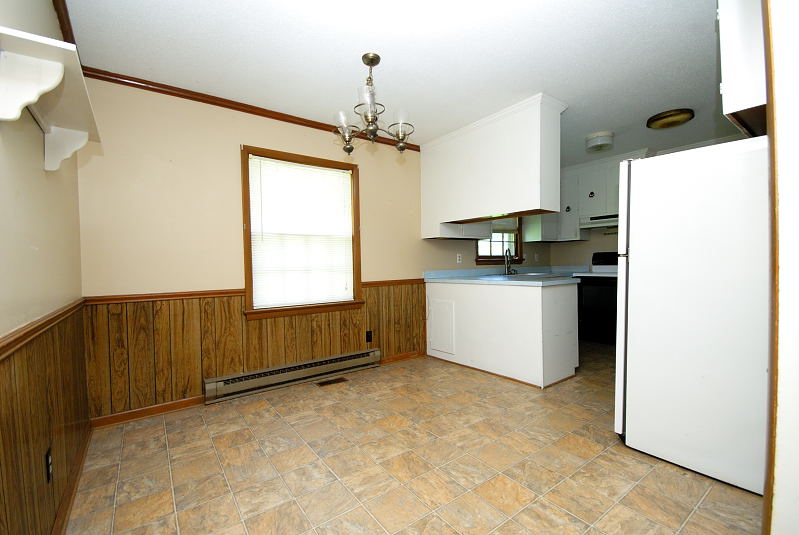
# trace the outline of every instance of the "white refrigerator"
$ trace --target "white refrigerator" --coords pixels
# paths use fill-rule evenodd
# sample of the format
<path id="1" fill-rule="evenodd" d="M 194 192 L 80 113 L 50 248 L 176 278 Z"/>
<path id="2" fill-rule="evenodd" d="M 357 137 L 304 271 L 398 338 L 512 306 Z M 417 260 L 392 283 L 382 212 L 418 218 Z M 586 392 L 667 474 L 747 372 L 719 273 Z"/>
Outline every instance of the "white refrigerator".
<path id="1" fill-rule="evenodd" d="M 620 172 L 619 252 L 615 428 L 629 447 L 757 493 L 763 493 L 766 461 L 768 372 L 770 337 L 770 217 L 767 137 L 763 136 L 645 159 L 622 162 Z"/>

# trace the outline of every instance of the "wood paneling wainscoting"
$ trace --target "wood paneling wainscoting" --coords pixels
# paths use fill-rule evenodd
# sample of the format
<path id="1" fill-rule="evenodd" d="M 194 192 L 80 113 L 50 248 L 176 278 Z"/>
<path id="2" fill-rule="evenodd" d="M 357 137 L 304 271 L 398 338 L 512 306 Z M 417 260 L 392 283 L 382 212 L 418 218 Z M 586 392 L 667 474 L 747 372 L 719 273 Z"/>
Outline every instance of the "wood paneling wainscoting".
<path id="1" fill-rule="evenodd" d="M 366 348 L 380 348 L 384 358 L 400 355 L 412 356 L 425 351 L 425 296 L 423 279 L 363 282 L 364 307 L 358 309 L 253 320 L 244 318 L 244 290 L 234 290 L 93 297 L 86 298 L 83 314 L 85 335 L 88 396 L 91 417 L 95 418 L 203 395 L 203 379 L 305 361 Z M 366 343 L 366 330 L 372 331 L 372 342 Z"/>
<path id="2" fill-rule="evenodd" d="M 60 529 L 59 523 L 65 520 L 90 433 L 86 386 L 82 299 L 40 320 L 0 338 L 0 534 L 46 534 Z M 53 466 L 53 481 L 47 482 L 45 455 L 49 448 L 52 454 Z"/>

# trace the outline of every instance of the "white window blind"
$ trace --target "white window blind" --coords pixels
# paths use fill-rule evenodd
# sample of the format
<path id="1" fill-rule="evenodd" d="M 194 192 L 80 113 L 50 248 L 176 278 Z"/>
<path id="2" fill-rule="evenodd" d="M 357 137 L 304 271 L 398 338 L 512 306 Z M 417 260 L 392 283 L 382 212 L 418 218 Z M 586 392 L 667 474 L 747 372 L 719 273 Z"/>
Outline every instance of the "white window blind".
<path id="1" fill-rule="evenodd" d="M 250 225 L 252 264 L 253 307 L 257 309 L 275 307 L 336 302 L 353 300 L 353 263 L 352 182 L 351 171 L 318 167 L 249 155 Z"/>

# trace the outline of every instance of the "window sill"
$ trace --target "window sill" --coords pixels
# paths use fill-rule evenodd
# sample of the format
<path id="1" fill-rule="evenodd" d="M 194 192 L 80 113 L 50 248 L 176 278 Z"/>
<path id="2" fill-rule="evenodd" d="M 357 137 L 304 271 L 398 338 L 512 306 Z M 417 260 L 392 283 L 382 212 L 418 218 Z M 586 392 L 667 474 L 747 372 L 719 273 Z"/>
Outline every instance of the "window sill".
<path id="1" fill-rule="evenodd" d="M 475 265 L 500 265 L 504 264 L 504 258 L 501 257 L 491 258 L 484 257 L 475 259 Z M 510 264 L 518 265 L 523 263 L 523 259 L 512 259 Z"/>
<path id="2" fill-rule="evenodd" d="M 350 301 L 329 303 L 291 306 L 260 309 L 248 309 L 243 312 L 247 320 L 254 320 L 299 315 L 332 312 L 361 308 L 364 304 L 363 300 Z"/>

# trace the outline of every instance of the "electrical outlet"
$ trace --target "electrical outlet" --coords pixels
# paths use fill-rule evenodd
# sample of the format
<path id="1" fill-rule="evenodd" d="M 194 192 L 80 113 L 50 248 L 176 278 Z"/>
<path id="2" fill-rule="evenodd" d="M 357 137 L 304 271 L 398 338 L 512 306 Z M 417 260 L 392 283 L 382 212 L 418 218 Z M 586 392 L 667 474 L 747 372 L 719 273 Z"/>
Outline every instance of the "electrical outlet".
<path id="1" fill-rule="evenodd" d="M 456 256 L 456 263 L 460 264 L 461 262 L 462 264 L 463 256 L 462 258 L 462 253 L 457 253 Z"/>
<path id="2" fill-rule="evenodd" d="M 53 471 L 52 455 L 51 448 L 48 449 L 45 455 L 46 479 L 49 484 L 52 481 Z"/>
<path id="3" fill-rule="evenodd" d="M 367 343 L 372 342 L 373 337 L 372 332 L 371 330 L 367 330 L 366 333 L 366 341 Z"/>

